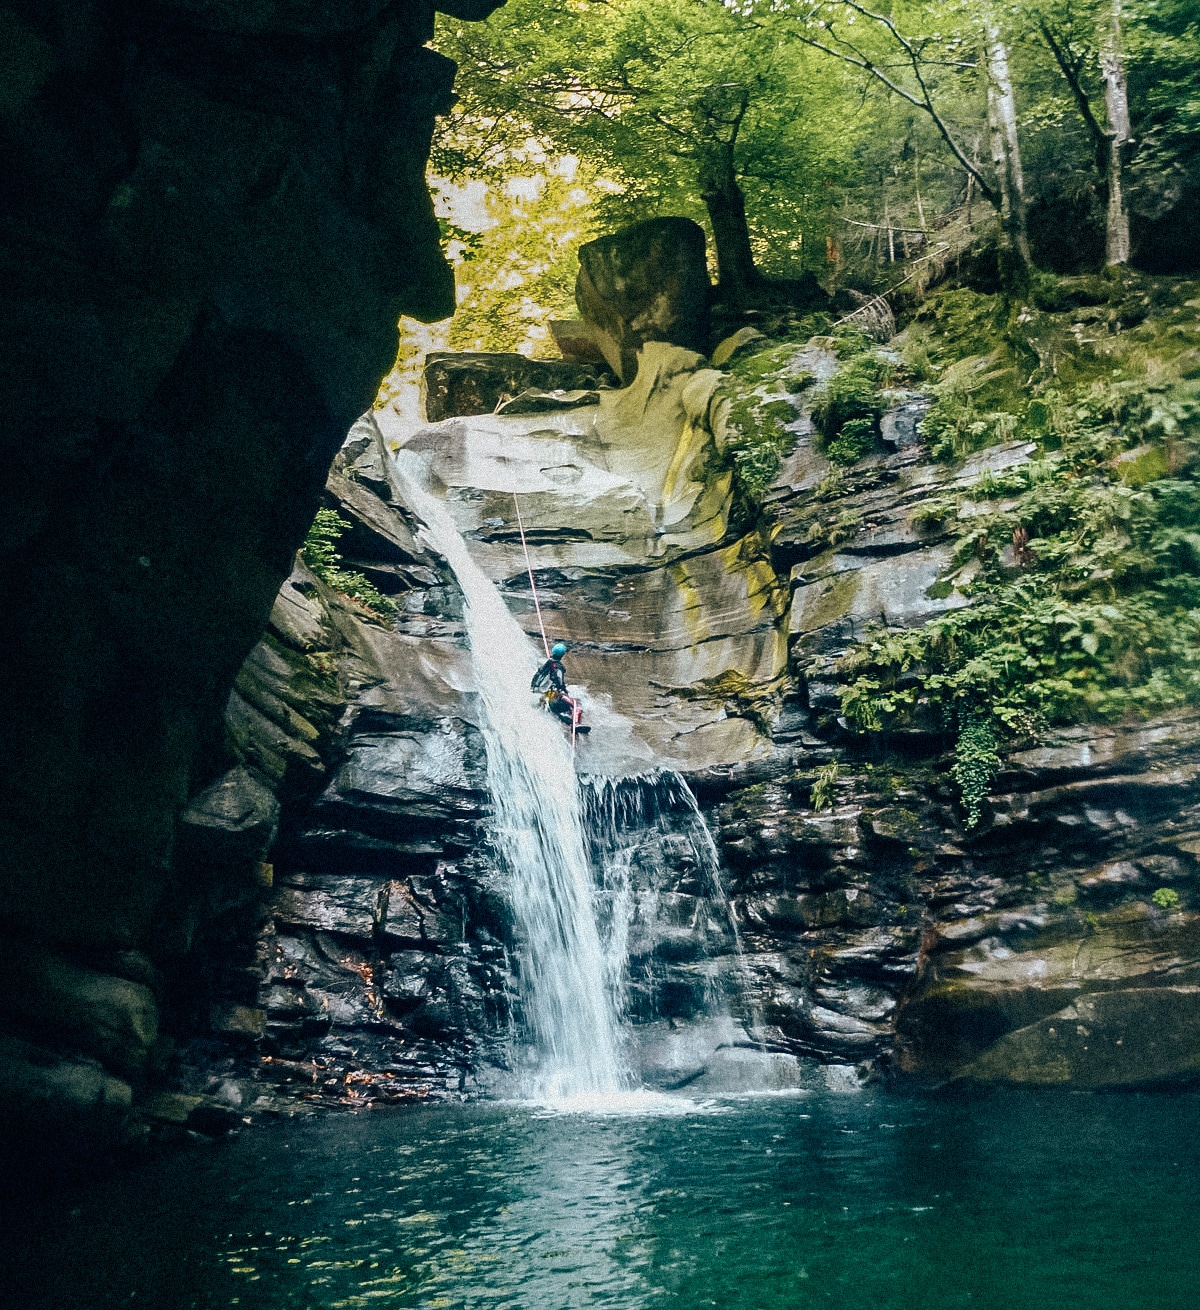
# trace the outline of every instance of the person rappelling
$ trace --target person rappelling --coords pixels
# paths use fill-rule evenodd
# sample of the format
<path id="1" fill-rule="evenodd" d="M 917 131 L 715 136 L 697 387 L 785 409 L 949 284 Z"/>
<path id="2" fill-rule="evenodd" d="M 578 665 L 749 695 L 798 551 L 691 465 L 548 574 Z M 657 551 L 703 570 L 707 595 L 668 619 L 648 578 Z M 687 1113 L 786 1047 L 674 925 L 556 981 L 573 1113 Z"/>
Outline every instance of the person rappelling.
<path id="1" fill-rule="evenodd" d="M 531 691 L 541 694 L 545 708 L 571 726 L 575 732 L 588 731 L 581 722 L 582 712 L 578 702 L 568 694 L 565 668 L 562 661 L 567 652 L 567 646 L 560 641 L 554 644 L 547 659 L 534 675 L 531 681 Z"/>
<path id="2" fill-rule="evenodd" d="M 591 730 L 582 723 L 582 710 L 579 702 L 568 694 L 565 669 L 561 661 L 567 652 L 567 646 L 560 640 L 551 648 L 548 643 L 534 573 L 518 499 L 514 492 L 513 499 L 530 585 L 530 590 L 543 645 L 548 658 L 531 679 L 531 691 L 542 694 L 543 706 L 571 727 L 573 749 L 577 735 Z"/>

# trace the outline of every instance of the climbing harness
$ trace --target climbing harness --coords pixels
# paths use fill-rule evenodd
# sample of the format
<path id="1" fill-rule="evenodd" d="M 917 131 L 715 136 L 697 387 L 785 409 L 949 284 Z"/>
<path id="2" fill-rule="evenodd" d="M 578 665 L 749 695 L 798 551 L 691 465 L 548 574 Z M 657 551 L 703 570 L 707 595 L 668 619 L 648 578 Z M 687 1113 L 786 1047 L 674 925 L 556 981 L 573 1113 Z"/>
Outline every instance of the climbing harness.
<path id="1" fill-rule="evenodd" d="M 532 596 L 546 658 L 550 660 L 552 656 L 544 625 L 541 609 L 518 498 L 514 491 L 513 497 Z M 558 693 L 570 709 L 571 743 L 573 752 L 576 747 L 577 735 L 581 728 L 582 711 L 577 701 L 565 693 Z M 550 692 L 545 699 L 545 707 L 550 710 L 552 702 L 550 698 Z"/>

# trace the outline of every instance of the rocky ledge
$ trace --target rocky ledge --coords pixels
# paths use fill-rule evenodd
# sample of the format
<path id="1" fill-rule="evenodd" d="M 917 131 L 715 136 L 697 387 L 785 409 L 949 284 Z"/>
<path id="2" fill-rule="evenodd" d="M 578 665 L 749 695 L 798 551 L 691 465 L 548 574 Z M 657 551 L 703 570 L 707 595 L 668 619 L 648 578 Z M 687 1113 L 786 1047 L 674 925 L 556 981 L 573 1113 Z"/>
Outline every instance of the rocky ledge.
<path id="1" fill-rule="evenodd" d="M 621 883 L 598 835 L 602 921 L 626 891 L 627 1001 L 645 1078 L 662 1086 L 725 1087 L 741 1050 L 765 1051 L 752 1076 L 786 1080 L 808 1061 L 926 1085 L 963 1081 L 1114 1087 L 1174 1085 L 1196 1076 L 1200 915 L 1195 890 L 1200 843 L 1199 718 L 1191 711 L 1126 725 L 1062 728 L 1007 756 L 977 826 L 966 828 L 943 731 L 933 722 L 867 741 L 839 725 L 830 669 L 866 621 L 910 628 L 966 599 L 930 588 L 944 565 L 945 529 L 919 512 L 933 499 L 1028 458 L 1028 446 L 1002 443 L 954 467 L 930 461 L 916 427 L 923 400 L 900 396 L 883 422 L 884 446 L 845 475 L 833 497 L 806 403 L 796 402 L 795 443 L 766 498 L 775 526 L 741 541 L 723 483 L 697 455 L 722 419 L 707 361 L 672 347 L 648 347 L 642 376 L 655 384 L 542 415 L 455 416 L 403 437 L 407 450 L 428 450 L 474 553 L 533 627 L 508 507 L 488 486 L 488 451 L 497 444 L 508 485 L 529 475 L 526 525 L 550 623 L 573 641 L 572 667 L 621 749 L 590 743 L 595 772 L 615 769 L 618 781 L 585 787 L 591 829 L 623 854 Z M 228 718 L 241 769 L 266 777 L 283 801 L 269 893 L 254 889 L 247 863 L 245 912 L 219 945 L 200 947 L 213 1014 L 254 1014 L 255 1038 L 216 1072 L 200 1036 L 192 1090 L 272 1111 L 481 1092 L 510 1065 L 515 993 L 512 927 L 487 841 L 488 805 L 457 591 L 441 560 L 428 554 L 388 466 L 397 437 L 384 417 L 356 428 L 330 477 L 327 494 L 346 522 L 345 559 L 386 589 L 398 612 L 384 622 L 298 567 L 276 603 L 270 632 L 243 670 Z M 694 468 L 695 490 L 674 484 L 667 512 L 640 523 L 636 502 L 670 466 Z M 694 815 L 663 765 L 690 783 L 718 843 L 721 883 L 715 886 Z M 634 413 L 638 456 L 626 465 L 605 413 Z M 792 369 L 820 373 L 832 359 L 821 343 L 796 348 Z M 736 1024 L 710 1032 L 697 1025 L 718 993 Z M 728 586 L 748 566 L 774 601 L 756 607 L 754 587 Z M 780 663 L 739 678 L 765 650 Z M 727 581 L 705 586 L 707 554 Z M 313 694 L 313 668 L 323 669 L 324 699 Z"/>

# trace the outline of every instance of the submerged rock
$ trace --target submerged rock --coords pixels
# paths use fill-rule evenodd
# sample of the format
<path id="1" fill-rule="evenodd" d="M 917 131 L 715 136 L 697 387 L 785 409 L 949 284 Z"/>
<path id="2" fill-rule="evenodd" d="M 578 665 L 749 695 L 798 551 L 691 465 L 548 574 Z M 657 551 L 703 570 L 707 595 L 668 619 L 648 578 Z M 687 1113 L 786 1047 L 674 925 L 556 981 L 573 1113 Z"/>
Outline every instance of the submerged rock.
<path id="1" fill-rule="evenodd" d="M 967 1080 L 1030 1086 L 1070 1086 L 1082 1088 L 1132 1088 L 1193 1081 L 1200 1077 L 1200 986 L 1173 986 L 1125 989 L 1091 994 L 1035 1023 L 1005 1035 L 961 1072 Z"/>

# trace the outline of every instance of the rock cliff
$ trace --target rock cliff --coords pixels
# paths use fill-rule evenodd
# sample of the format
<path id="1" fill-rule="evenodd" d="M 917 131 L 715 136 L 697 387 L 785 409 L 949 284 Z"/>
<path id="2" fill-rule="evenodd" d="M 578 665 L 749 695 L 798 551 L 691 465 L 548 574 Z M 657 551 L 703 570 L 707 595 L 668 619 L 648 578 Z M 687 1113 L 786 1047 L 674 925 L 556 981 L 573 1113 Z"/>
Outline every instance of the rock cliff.
<path id="1" fill-rule="evenodd" d="M 215 0 L 105 1 L 84 6 L 14 0 L 0 16 L 6 53 L 0 122 L 6 200 L 0 238 L 7 287 L 0 376 L 6 490 L 3 523 L 7 690 L 0 751 L 0 841 L 5 853 L 0 913 L 9 1032 L 4 1079 L 10 1107 L 126 1105 L 145 1069 L 163 1054 L 155 1015 L 161 963 L 174 957 L 196 925 L 174 914 L 184 870 L 206 857 L 184 837 L 173 858 L 175 820 L 185 801 L 222 770 L 220 713 L 231 683 L 260 633 L 321 492 L 332 456 L 393 358 L 399 314 L 436 320 L 453 309 L 452 276 L 443 259 L 423 174 L 434 117 L 450 105 L 453 64 L 427 48 L 435 5 L 424 0 L 239 4 Z M 209 796 L 199 827 L 264 851 L 273 832 L 275 799 L 248 784 Z M 444 7 L 464 17 L 485 17 L 491 0 L 448 0 Z"/>
<path id="2" fill-rule="evenodd" d="M 203 948 L 212 1024 L 240 1023 L 258 1033 L 218 1071 L 197 1063 L 194 1085 L 250 1109 L 395 1100 L 486 1089 L 512 1060 L 512 926 L 488 841 L 486 793 L 460 599 L 442 560 L 428 552 L 390 464 L 398 448 L 439 488 L 477 559 L 536 639 L 513 493 L 518 496 L 548 631 L 570 641 L 569 669 L 596 730 L 577 750 L 606 931 L 623 934 L 625 1011 L 634 1024 L 640 1075 L 659 1086 L 705 1089 L 796 1081 L 809 1061 L 934 1085 L 953 1080 L 1095 1087 L 1170 1085 L 1196 1076 L 1200 1013 L 1195 886 L 1200 827 L 1197 713 L 1187 708 L 1119 725 L 1058 727 L 1007 751 L 979 822 L 971 824 L 959 801 L 947 724 L 922 709 L 888 734 L 855 734 L 839 715 L 840 656 L 870 622 L 909 632 L 971 600 L 945 585 L 956 525 L 924 511 L 1029 461 L 1032 443 L 1005 440 L 958 461 L 933 460 L 919 428 L 925 397 L 892 393 L 877 447 L 839 473 L 814 426 L 811 385 L 839 367 L 830 340 L 778 347 L 747 339 L 762 404 L 788 404 L 791 440 L 753 511 L 738 494 L 729 375 L 695 353 L 659 342 L 643 347 L 634 385 L 568 406 L 547 394 L 541 413 L 459 415 L 413 430 L 384 415 L 360 423 L 337 460 L 326 493 L 347 522 L 342 553 L 392 597 L 395 618 L 374 617 L 298 568 L 278 597 L 268 635 L 244 667 L 226 715 L 242 769 L 270 776 L 284 804 L 269 893 L 253 890 L 257 853 L 243 852 L 243 908 L 230 911 L 226 944 Z M 710 851 L 686 780 L 717 839 Z M 245 928 L 263 914 L 253 952 Z"/>

